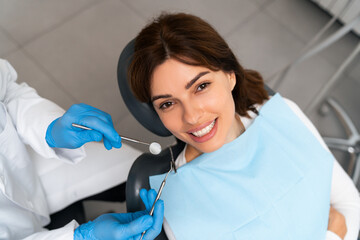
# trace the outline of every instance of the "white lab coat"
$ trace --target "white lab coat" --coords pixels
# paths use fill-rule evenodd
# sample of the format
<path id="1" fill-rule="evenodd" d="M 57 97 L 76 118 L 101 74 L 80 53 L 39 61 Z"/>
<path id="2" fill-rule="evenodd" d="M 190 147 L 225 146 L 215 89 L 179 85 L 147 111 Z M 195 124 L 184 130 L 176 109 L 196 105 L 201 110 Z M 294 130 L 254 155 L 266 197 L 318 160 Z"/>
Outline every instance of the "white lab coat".
<path id="1" fill-rule="evenodd" d="M 54 119 L 62 115 L 64 112 L 60 107 L 49 101 L 38 96 L 35 90 L 24 84 L 16 84 L 17 75 L 15 71 L 7 61 L 0 59 L 0 239 L 67 239 L 73 239 L 73 233 L 78 224 L 74 221 L 59 229 L 51 231 L 46 230 L 42 227 L 48 224 L 50 220 L 48 206 L 43 187 L 25 146 L 27 144 L 44 158 L 56 158 L 66 161 L 76 163 L 86 156 L 83 149 L 69 150 L 55 150 L 49 147 L 45 140 L 45 135 L 47 127 Z"/>
<path id="2" fill-rule="evenodd" d="M 78 224 L 75 220 L 61 228 L 50 231 L 42 228 L 50 222 L 49 214 L 59 211 L 72 203 L 98 193 L 125 182 L 129 171 L 134 161 L 142 152 L 124 143 L 120 149 L 114 149 L 110 151 L 105 150 L 101 143 L 87 143 L 85 147 L 78 149 L 53 149 L 48 146 L 45 140 L 45 136 L 48 125 L 55 119 L 63 115 L 64 110 L 55 104 L 39 96 L 36 91 L 24 83 L 16 84 L 17 73 L 7 61 L 0 59 L 0 239 L 31 239 L 35 240 L 46 239 L 73 239 L 73 233 Z M 86 156 L 84 149 L 85 148 L 88 156 Z"/>

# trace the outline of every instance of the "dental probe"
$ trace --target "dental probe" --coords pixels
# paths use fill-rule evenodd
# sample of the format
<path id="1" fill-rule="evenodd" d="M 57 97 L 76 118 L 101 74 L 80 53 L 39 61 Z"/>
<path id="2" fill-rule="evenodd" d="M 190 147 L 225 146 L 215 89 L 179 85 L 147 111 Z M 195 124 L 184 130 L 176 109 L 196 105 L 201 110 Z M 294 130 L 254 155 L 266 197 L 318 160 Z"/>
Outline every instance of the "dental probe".
<path id="1" fill-rule="evenodd" d="M 176 174 L 177 172 L 177 167 L 176 166 L 174 157 L 173 152 L 171 147 L 169 147 L 169 149 L 171 156 L 171 164 L 173 169 Z"/>
<path id="2" fill-rule="evenodd" d="M 120 135 L 121 139 L 132 142 L 141 144 L 148 145 L 149 146 L 149 150 L 152 154 L 156 155 L 160 153 L 161 151 L 161 146 L 160 144 L 156 142 L 152 142 L 151 144 L 134 139 L 122 136 L 121 137 Z M 72 122 L 72 126 L 75 127 L 86 130 L 94 130 L 90 128 L 85 126 L 73 123 Z"/>
<path id="3" fill-rule="evenodd" d="M 153 204 L 151 209 L 149 213 L 150 216 L 152 216 L 154 211 L 155 205 L 155 204 L 158 200 L 160 198 L 161 194 L 166 182 L 166 180 L 170 172 L 174 170 L 173 163 L 174 162 L 170 162 L 170 166 L 171 166 L 169 171 L 167 173 L 164 179 L 161 184 L 156 197 Z M 143 237 L 146 231 L 144 231 L 141 236 L 140 240 L 142 240 Z"/>

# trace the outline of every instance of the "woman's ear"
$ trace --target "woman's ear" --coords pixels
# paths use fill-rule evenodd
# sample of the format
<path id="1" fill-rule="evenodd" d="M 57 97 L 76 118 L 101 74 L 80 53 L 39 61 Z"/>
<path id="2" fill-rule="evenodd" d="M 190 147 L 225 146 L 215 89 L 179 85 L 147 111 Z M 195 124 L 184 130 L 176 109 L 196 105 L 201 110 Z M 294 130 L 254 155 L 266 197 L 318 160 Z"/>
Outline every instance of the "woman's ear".
<path id="1" fill-rule="evenodd" d="M 229 72 L 231 73 L 227 73 L 227 75 L 228 77 L 231 90 L 231 92 L 234 88 L 236 84 L 236 76 L 234 72 Z"/>

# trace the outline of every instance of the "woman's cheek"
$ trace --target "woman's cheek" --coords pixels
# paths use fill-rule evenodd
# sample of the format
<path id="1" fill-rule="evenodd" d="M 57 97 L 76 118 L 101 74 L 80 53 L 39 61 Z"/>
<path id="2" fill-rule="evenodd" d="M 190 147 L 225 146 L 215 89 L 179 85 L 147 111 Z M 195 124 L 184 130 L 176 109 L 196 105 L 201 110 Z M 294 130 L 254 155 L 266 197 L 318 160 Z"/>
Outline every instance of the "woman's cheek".
<path id="1" fill-rule="evenodd" d="M 164 125 L 168 130 L 174 134 L 174 131 L 180 127 L 179 118 L 171 114 L 161 114 L 159 115 L 160 119 Z"/>
<path id="2" fill-rule="evenodd" d="M 210 110 L 211 109 L 221 109 L 225 104 L 227 100 L 226 96 L 225 96 L 222 94 L 212 94 L 201 100 L 204 107 Z"/>

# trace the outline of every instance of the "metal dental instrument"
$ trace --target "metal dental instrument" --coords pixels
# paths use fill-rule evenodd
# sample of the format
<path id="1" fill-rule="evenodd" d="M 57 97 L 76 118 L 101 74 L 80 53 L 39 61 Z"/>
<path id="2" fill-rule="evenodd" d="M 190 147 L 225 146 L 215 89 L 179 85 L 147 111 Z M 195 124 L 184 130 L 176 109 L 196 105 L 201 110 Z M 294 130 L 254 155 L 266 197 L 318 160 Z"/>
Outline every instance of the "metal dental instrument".
<path id="1" fill-rule="evenodd" d="M 176 174 L 177 172 L 177 168 L 176 167 L 174 158 L 172 149 L 170 146 L 169 148 L 171 156 L 171 161 L 172 167 L 175 172 Z"/>
<path id="2" fill-rule="evenodd" d="M 156 197 L 153 204 L 151 209 L 149 213 L 150 216 L 152 216 L 154 211 L 155 205 L 155 204 L 158 200 L 160 198 L 161 194 L 166 182 L 166 180 L 170 172 L 174 170 L 175 171 L 176 171 L 174 167 L 174 161 L 171 161 L 170 164 L 170 169 L 167 173 L 164 179 L 161 184 Z M 140 240 L 142 240 L 144 235 L 146 231 L 144 231 L 141 236 Z M 170 147 L 170 151 L 172 155 L 172 151 Z"/>
<path id="3" fill-rule="evenodd" d="M 141 144 L 147 145 L 149 146 L 149 150 L 152 154 L 156 155 L 160 153 L 161 151 L 161 146 L 160 144 L 156 142 L 152 142 L 151 144 L 134 139 L 122 136 L 119 137 L 124 140 L 129 141 Z M 72 122 L 72 126 L 75 127 L 86 130 L 94 130 L 90 128 L 85 126 L 73 123 Z"/>

